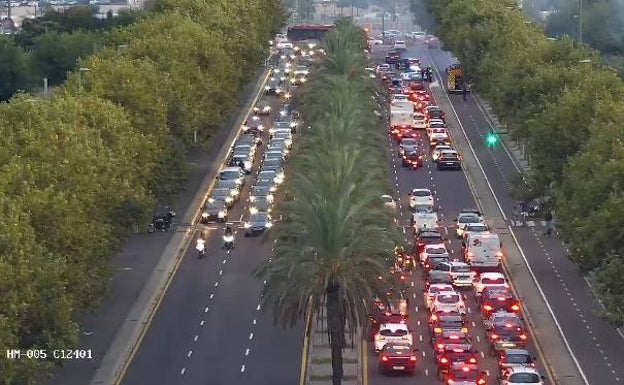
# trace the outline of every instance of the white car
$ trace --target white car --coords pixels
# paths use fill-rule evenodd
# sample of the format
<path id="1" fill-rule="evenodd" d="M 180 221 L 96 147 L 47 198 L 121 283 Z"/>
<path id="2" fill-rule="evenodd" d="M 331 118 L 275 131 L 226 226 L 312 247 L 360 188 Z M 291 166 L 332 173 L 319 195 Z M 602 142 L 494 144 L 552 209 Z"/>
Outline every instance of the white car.
<path id="1" fill-rule="evenodd" d="M 382 202 L 387 206 L 393 209 L 394 210 L 396 210 L 396 203 L 392 196 L 388 195 L 382 195 L 381 198 Z"/>
<path id="2" fill-rule="evenodd" d="M 391 103 L 400 102 L 409 102 L 408 96 L 404 94 L 392 94 L 391 97 Z"/>
<path id="3" fill-rule="evenodd" d="M 440 257 L 440 258 L 444 257 L 449 258 L 449 253 L 446 247 L 442 245 L 427 245 L 424 249 L 419 256 L 421 264 L 424 264 L 430 256 L 436 257 Z"/>
<path id="4" fill-rule="evenodd" d="M 379 330 L 375 335 L 374 340 L 374 348 L 376 352 L 380 352 L 387 343 L 391 343 L 398 342 L 413 344 L 413 337 L 412 333 L 408 328 L 406 324 L 402 323 L 394 323 L 392 324 L 381 324 Z"/>
<path id="5" fill-rule="evenodd" d="M 535 368 L 529 367 L 523 366 L 525 367 L 514 367 L 507 370 L 502 374 L 500 384 L 503 385 L 544 385 L 545 377 L 541 375 Z"/>
<path id="6" fill-rule="evenodd" d="M 422 205 L 433 205 L 434 203 L 433 193 L 428 189 L 413 189 L 410 194 L 409 205 L 412 210 L 417 206 Z"/>
<path id="7" fill-rule="evenodd" d="M 510 288 L 505 277 L 502 273 L 494 272 L 482 272 L 479 276 L 475 281 L 473 286 L 476 294 L 481 295 L 482 291 L 487 287 L 499 287 Z"/>
<path id="8" fill-rule="evenodd" d="M 411 32 L 411 38 L 417 40 L 424 40 L 426 37 L 426 33 L 421 31 Z"/>
<path id="9" fill-rule="evenodd" d="M 371 46 L 379 45 L 383 45 L 383 40 L 376 38 L 372 38 L 368 39 L 368 41 Z"/>
<path id="10" fill-rule="evenodd" d="M 431 129 L 431 133 L 429 136 L 430 143 L 434 144 L 442 141 L 446 143 L 449 141 L 449 137 L 447 132 L 445 128 L 433 128 Z"/>
<path id="11" fill-rule="evenodd" d="M 471 213 L 460 213 L 456 219 L 455 224 L 455 230 L 457 238 L 462 238 L 465 230 L 466 225 L 470 224 L 479 223 L 481 222 L 480 217 L 475 214 Z"/>
<path id="12" fill-rule="evenodd" d="M 414 123 L 413 127 L 416 129 L 426 129 L 426 118 L 425 114 L 419 112 L 415 112 L 417 113 L 414 113 Z"/>
<path id="13" fill-rule="evenodd" d="M 463 262 L 450 261 L 452 262 L 442 262 L 436 265 L 434 269 L 439 271 L 443 271 L 448 272 L 451 277 L 453 281 L 453 285 L 457 287 L 468 287 L 473 286 L 473 281 L 476 276 L 475 272 L 471 270 L 470 265 Z"/>
<path id="14" fill-rule="evenodd" d="M 444 151 L 452 150 L 452 147 L 451 147 L 447 145 L 437 145 L 434 149 L 432 153 L 432 158 L 433 162 L 437 162 L 441 153 Z"/>
<path id="15" fill-rule="evenodd" d="M 431 305 L 431 309 L 432 313 L 438 312 L 457 311 L 461 315 L 466 315 L 466 306 L 463 300 L 461 295 L 453 290 L 450 291 L 440 292 L 436 294 Z"/>
<path id="16" fill-rule="evenodd" d="M 394 44 L 394 49 L 397 50 L 406 50 L 407 48 L 406 42 L 402 40 L 396 40 Z"/>
<path id="17" fill-rule="evenodd" d="M 431 284 L 428 288 L 424 290 L 423 297 L 423 302 L 426 309 L 431 309 L 431 305 L 436 295 L 441 292 L 453 292 L 454 290 L 453 286 L 448 284 Z"/>
<path id="18" fill-rule="evenodd" d="M 464 228 L 463 234 L 464 236 L 469 233 L 485 233 L 489 232 L 489 228 L 486 223 L 480 222 L 478 223 L 470 223 L 465 225 Z"/>

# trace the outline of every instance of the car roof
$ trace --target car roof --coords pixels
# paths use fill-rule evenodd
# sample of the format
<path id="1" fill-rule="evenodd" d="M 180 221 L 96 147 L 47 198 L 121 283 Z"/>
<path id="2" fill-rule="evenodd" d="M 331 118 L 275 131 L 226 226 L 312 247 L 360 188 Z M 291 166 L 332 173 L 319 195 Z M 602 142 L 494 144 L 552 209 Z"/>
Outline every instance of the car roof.
<path id="1" fill-rule="evenodd" d="M 480 274 L 481 279 L 482 278 L 505 278 L 505 277 L 502 273 L 496 272 L 484 272 Z"/>
<path id="2" fill-rule="evenodd" d="M 531 356 L 531 354 L 527 351 L 529 350 L 521 349 L 504 349 L 503 352 L 504 354 L 513 355 L 511 354 L 518 355 L 526 355 Z"/>
<path id="3" fill-rule="evenodd" d="M 471 266 L 469 265 L 468 264 L 464 262 L 455 261 L 451 261 L 448 263 L 452 266 Z"/>
<path id="4" fill-rule="evenodd" d="M 221 172 L 234 171 L 239 172 L 241 171 L 239 167 L 235 167 L 235 166 L 233 167 L 225 167 L 221 169 Z"/>

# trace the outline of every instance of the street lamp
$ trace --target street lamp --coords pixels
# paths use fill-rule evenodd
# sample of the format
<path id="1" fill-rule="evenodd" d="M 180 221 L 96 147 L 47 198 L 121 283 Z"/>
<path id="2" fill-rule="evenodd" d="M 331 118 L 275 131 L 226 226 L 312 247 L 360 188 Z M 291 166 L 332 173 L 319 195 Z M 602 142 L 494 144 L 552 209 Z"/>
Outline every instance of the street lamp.
<path id="1" fill-rule="evenodd" d="M 579 41 L 582 45 L 583 41 L 583 0 L 579 0 Z"/>
<path id="2" fill-rule="evenodd" d="M 82 67 L 78 69 L 78 85 L 79 91 L 82 91 L 82 73 L 90 71 L 90 69 L 85 67 Z"/>

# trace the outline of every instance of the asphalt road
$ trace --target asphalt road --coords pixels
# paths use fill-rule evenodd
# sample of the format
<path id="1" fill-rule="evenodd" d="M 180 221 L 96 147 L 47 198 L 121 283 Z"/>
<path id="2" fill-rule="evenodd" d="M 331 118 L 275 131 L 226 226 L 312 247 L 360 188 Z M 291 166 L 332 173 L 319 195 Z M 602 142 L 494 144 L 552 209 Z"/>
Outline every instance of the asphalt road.
<path id="1" fill-rule="evenodd" d="M 252 381 L 259 385 L 289 385 L 298 382 L 302 349 L 303 324 L 288 331 L 275 326 L 270 312 L 262 312 L 258 302 L 263 283 L 252 277 L 253 270 L 270 255 L 271 247 L 266 236 L 247 238 L 243 236 L 243 230 L 239 229 L 236 234 L 235 249 L 229 254 L 222 247 L 223 225 L 201 226 L 208 234 L 205 258 L 199 259 L 193 243 L 186 252 L 182 262 L 147 332 L 122 381 L 123 385 L 138 384 L 168 385 L 200 384 L 223 385 Z M 230 211 L 229 221 L 242 225 L 241 221 L 248 213 L 248 194 L 262 157 L 262 150 L 258 150 L 255 160 L 254 169 L 247 179 L 239 200 Z M 274 112 L 280 105 L 275 96 L 271 96 Z M 274 116 L 262 117 L 266 128 Z M 269 140 L 265 136 L 263 149 Z"/>
<path id="2" fill-rule="evenodd" d="M 526 257 L 558 320 L 570 346 L 590 384 L 614 384 L 624 381 L 624 335 L 600 318 L 600 304 L 593 295 L 589 286 L 583 278 L 575 264 L 566 258 L 563 246 L 558 240 L 544 237 L 541 228 L 520 226 L 514 228 L 514 232 Z M 475 98 L 470 96 L 464 102 L 461 95 L 450 95 L 450 99 L 456 111 L 467 137 L 473 147 L 498 200 L 507 216 L 512 217 L 514 202 L 510 195 L 510 179 L 512 175 L 519 172 L 519 168 L 505 146 L 499 145 L 492 148 L 486 147 L 484 136 L 491 128 L 490 122 Z M 423 58 L 435 67 L 440 78 L 446 83 L 445 68 L 457 61 L 449 53 L 434 49 L 426 51 L 421 47 L 413 51 L 415 56 Z"/>
<path id="3" fill-rule="evenodd" d="M 398 205 L 398 220 L 405 230 L 407 240 L 411 245 L 413 238 L 413 233 L 409 226 L 411 212 L 408 205 L 408 192 L 415 188 L 426 188 L 434 191 L 440 219 L 449 238 L 449 247 L 454 258 L 461 259 L 461 242 L 454 237 L 454 218 L 462 209 L 476 207 L 475 201 L 463 172 L 450 170 L 437 171 L 430 157 L 426 160 L 424 167 L 417 170 L 409 170 L 402 167 L 398 157 L 396 144 L 388 137 L 388 143 L 391 154 L 390 166 L 395 179 L 395 197 L 399 198 Z M 371 385 L 404 385 L 416 383 L 425 385 L 441 383 L 437 376 L 437 367 L 434 361 L 433 350 L 429 340 L 428 313 L 423 307 L 422 292 L 424 288 L 424 282 L 420 269 L 412 272 L 409 290 L 411 313 L 408 323 L 413 330 L 417 348 L 419 349 L 420 359 L 417 372 L 412 376 L 386 376 L 379 373 L 377 357 L 370 349 L 369 356 L 369 380 Z M 480 368 L 488 372 L 488 384 L 497 384 L 497 361 L 489 352 L 485 329 L 479 311 L 475 296 L 471 290 L 465 290 L 466 304 L 469 309 L 467 316 L 469 323 L 469 333 L 473 339 L 474 347 L 478 350 L 481 357 L 479 364 Z M 425 132 L 421 132 L 420 140 L 422 148 L 428 148 Z M 530 342 L 527 349 L 537 356 L 537 351 Z M 544 367 L 541 361 L 539 367 Z"/>

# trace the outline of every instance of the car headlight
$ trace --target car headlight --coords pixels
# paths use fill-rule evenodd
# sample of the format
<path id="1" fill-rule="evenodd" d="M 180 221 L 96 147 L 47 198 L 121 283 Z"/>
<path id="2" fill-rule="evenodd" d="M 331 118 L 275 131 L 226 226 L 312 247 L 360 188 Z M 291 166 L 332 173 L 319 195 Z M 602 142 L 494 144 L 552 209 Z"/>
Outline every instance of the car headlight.
<path id="1" fill-rule="evenodd" d="M 226 203 L 230 203 L 233 202 L 233 198 L 229 196 L 225 198 Z"/>
<path id="2" fill-rule="evenodd" d="M 281 55 L 280 58 L 282 59 L 286 59 L 286 55 Z"/>
<path id="3" fill-rule="evenodd" d="M 237 197 L 239 195 L 239 191 L 236 189 L 234 189 L 230 191 L 230 193 L 233 197 Z"/>
<path id="4" fill-rule="evenodd" d="M 201 216 L 203 217 L 201 218 L 206 218 L 210 215 L 206 212 L 202 212 Z"/>
<path id="5" fill-rule="evenodd" d="M 249 128 L 249 126 L 245 125 L 242 126 L 243 131 L 247 131 Z"/>
<path id="6" fill-rule="evenodd" d="M 235 183 L 238 185 L 236 186 L 241 186 L 243 184 L 243 180 L 241 179 L 237 179 Z"/>
<path id="7" fill-rule="evenodd" d="M 267 222 L 265 226 L 268 228 L 271 228 L 273 224 L 271 223 L 273 222 Z"/>
<path id="8" fill-rule="evenodd" d="M 251 226 L 251 224 L 249 223 L 245 223 L 244 226 L 246 228 L 250 228 Z"/>
<path id="9" fill-rule="evenodd" d="M 275 128 L 270 128 L 269 131 L 270 134 L 274 134 L 276 130 Z"/>
<path id="10" fill-rule="evenodd" d="M 258 130 L 263 131 L 264 130 L 264 126 L 262 125 L 258 125 Z"/>
<path id="11" fill-rule="evenodd" d="M 271 186 L 269 190 L 272 192 L 275 192 L 276 190 L 276 186 Z"/>
<path id="12" fill-rule="evenodd" d="M 270 111 L 271 109 L 271 107 L 270 106 L 267 106 L 263 107 L 263 110 L 266 111 Z"/>
<path id="13" fill-rule="evenodd" d="M 252 163 L 249 161 L 245 161 L 244 164 L 245 169 L 246 169 L 250 170 L 252 167 Z"/>
<path id="14" fill-rule="evenodd" d="M 271 203 L 273 202 L 274 198 L 272 194 L 268 194 L 267 197 L 267 201 Z"/>
<path id="15" fill-rule="evenodd" d="M 225 218 L 227 214 L 227 211 L 225 210 L 221 210 L 220 212 L 219 210 L 218 217 L 221 218 Z"/>
<path id="16" fill-rule="evenodd" d="M 250 202 L 254 202 L 256 199 L 256 197 L 252 195 L 252 196 L 249 197 Z"/>
<path id="17" fill-rule="evenodd" d="M 293 128 L 295 128 L 297 126 L 297 122 L 294 122 L 294 121 L 290 123 L 290 127 Z"/>
<path id="18" fill-rule="evenodd" d="M 211 203 L 213 203 L 215 201 L 214 198 L 210 197 L 212 198 L 208 198 L 208 202 Z"/>
<path id="19" fill-rule="evenodd" d="M 250 210 L 249 208 L 251 214 L 255 214 L 259 211 L 258 210 L 256 207 L 252 206 L 251 208 L 250 206 Z"/>
<path id="20" fill-rule="evenodd" d="M 285 99 L 286 97 L 287 99 L 291 97 L 291 94 L 287 92 L 285 95 Z"/>

